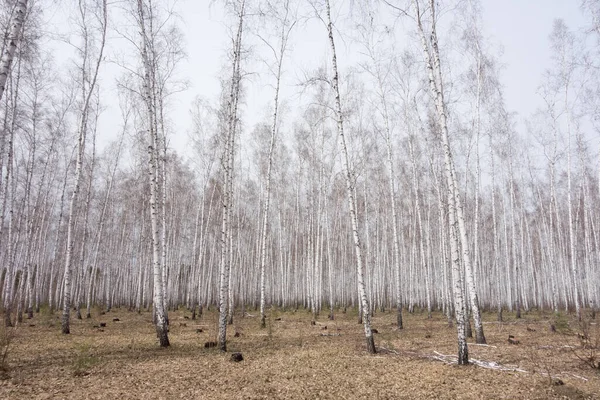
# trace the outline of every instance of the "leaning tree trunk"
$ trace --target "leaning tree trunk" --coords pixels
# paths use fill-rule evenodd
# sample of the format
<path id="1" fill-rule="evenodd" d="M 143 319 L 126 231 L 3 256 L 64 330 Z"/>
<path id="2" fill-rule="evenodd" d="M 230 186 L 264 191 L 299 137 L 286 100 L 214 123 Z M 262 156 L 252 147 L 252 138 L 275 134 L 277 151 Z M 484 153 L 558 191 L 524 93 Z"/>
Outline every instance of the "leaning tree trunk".
<path id="1" fill-rule="evenodd" d="M 66 257 L 65 261 L 63 299 L 62 330 L 62 334 L 70 334 L 70 326 L 71 286 L 72 285 L 71 260 L 73 256 L 74 234 L 76 210 L 82 171 L 86 137 L 88 126 L 88 120 L 91 106 L 90 103 L 95 90 L 99 71 L 103 58 L 103 52 L 106 38 L 107 16 L 107 1 L 103 1 L 101 26 L 102 26 L 100 46 L 98 56 L 91 77 L 88 76 L 87 65 L 89 54 L 89 38 L 87 29 L 83 30 L 84 50 L 83 48 L 82 83 L 83 107 L 80 115 L 76 163 L 75 180 L 70 202 L 69 209 L 67 230 Z M 85 17 L 85 11 L 80 7 L 83 27 L 87 24 Z M 89 81 L 89 85 L 86 89 L 86 81 Z"/>
<path id="2" fill-rule="evenodd" d="M 371 312 L 366 292 L 364 280 L 364 270 L 362 248 L 358 229 L 358 220 L 356 210 L 356 204 L 352 179 L 349 163 L 349 158 L 343 126 L 343 114 L 341 106 L 337 60 L 333 32 L 333 25 L 331 19 L 330 1 L 326 0 L 327 22 L 328 35 L 332 54 L 332 58 L 333 78 L 332 82 L 335 98 L 335 109 L 338 131 L 342 153 L 343 170 L 346 184 L 348 204 L 357 264 L 357 275 L 358 293 L 360 304 L 362 311 L 362 317 L 367 346 L 367 350 L 371 353 L 376 353 L 372 329 L 371 328 Z"/>
<path id="3" fill-rule="evenodd" d="M 281 27 L 280 45 L 279 54 L 277 55 L 277 70 L 275 76 L 276 81 L 274 101 L 274 107 L 268 156 L 267 176 L 266 177 L 265 199 L 261 234 L 260 257 L 260 325 L 262 328 L 266 327 L 265 314 L 265 276 L 268 230 L 269 211 L 271 191 L 271 179 L 273 160 L 273 156 L 276 140 L 278 117 L 280 84 L 281 80 L 283 60 L 291 27 L 288 27 L 289 0 L 284 2 L 285 12 Z"/>
<path id="4" fill-rule="evenodd" d="M 426 63 L 431 93 L 435 103 L 441 133 L 447 188 L 448 211 L 452 268 L 454 295 L 455 314 L 457 322 L 458 340 L 458 365 L 468 364 L 468 351 L 465 333 L 465 325 L 466 321 L 462 279 L 461 274 L 461 261 L 459 251 L 460 245 L 458 236 L 459 226 L 459 217 L 457 213 L 456 179 L 453 173 L 453 165 L 452 154 L 449 141 L 445 101 L 443 95 L 443 89 L 435 27 L 435 16 L 433 0 L 430 3 L 430 10 L 432 18 L 431 43 L 431 51 L 428 45 L 421 18 L 421 14 L 419 9 L 418 0 L 413 0 L 416 9 L 417 23 L 421 41 L 422 49 Z"/>

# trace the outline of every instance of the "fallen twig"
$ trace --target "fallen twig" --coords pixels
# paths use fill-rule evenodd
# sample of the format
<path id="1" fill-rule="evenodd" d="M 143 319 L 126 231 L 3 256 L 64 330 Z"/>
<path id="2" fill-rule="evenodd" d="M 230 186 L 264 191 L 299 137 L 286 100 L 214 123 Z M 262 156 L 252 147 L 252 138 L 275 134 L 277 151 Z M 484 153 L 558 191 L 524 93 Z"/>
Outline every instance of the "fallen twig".
<path id="1" fill-rule="evenodd" d="M 472 358 L 469 361 L 469 362 L 480 367 L 488 369 L 492 369 L 502 371 L 511 371 L 518 372 L 527 373 L 527 371 L 514 366 L 504 366 L 493 361 L 485 361 Z M 430 358 L 449 364 L 457 364 L 457 356 L 453 355 L 445 355 L 438 352 L 434 350 L 435 356 L 430 356 Z"/>
<path id="2" fill-rule="evenodd" d="M 497 348 L 497 346 L 485 344 L 470 343 L 469 345 L 488 347 Z"/>
<path id="3" fill-rule="evenodd" d="M 572 373 L 568 373 L 571 375 L 576 378 L 583 380 L 587 382 L 589 379 L 582 376 L 577 375 Z"/>
<path id="4" fill-rule="evenodd" d="M 455 355 L 445 355 L 440 353 L 436 351 L 434 351 L 435 354 L 442 357 L 449 358 L 457 358 L 457 356 Z"/>
<path id="5" fill-rule="evenodd" d="M 487 361 L 479 360 L 472 358 L 469 361 L 474 364 L 487 369 L 491 369 L 503 371 L 511 371 L 518 372 L 527 373 L 527 371 L 519 368 L 517 367 L 508 366 L 504 366 L 493 361 Z"/>
<path id="6" fill-rule="evenodd" d="M 429 357 L 430 359 L 437 360 L 449 365 L 453 364 L 453 362 L 448 361 L 440 357 L 434 356 Z"/>
<path id="7" fill-rule="evenodd" d="M 399 353 L 397 351 L 383 347 L 384 346 L 379 346 L 379 348 L 386 351 L 394 354 L 399 355 Z"/>

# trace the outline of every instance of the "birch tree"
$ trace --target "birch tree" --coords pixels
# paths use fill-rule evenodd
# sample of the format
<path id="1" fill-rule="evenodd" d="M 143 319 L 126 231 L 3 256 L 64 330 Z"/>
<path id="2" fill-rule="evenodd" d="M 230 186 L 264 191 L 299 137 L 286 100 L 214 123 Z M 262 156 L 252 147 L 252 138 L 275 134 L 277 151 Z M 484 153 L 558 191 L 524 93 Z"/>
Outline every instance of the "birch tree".
<path id="1" fill-rule="evenodd" d="M 63 306 L 62 321 L 62 334 L 70 334 L 70 311 L 72 296 L 72 275 L 71 266 L 73 254 L 74 238 L 74 229 L 83 164 L 90 115 L 93 111 L 98 112 L 100 110 L 92 110 L 92 96 L 97 95 L 97 82 L 100 68 L 102 61 L 107 29 L 107 2 L 104 0 L 98 9 L 83 0 L 79 0 L 78 7 L 82 45 L 78 48 L 81 58 L 80 75 L 82 108 L 78 117 L 78 132 L 75 177 L 69 205 L 67 228 L 66 251 L 64 274 Z M 95 39 L 87 24 L 97 23 L 100 39 Z"/>
<path id="2" fill-rule="evenodd" d="M 460 246 L 459 237 L 459 216 L 457 212 L 456 178 L 454 172 L 452 153 L 449 141 L 446 104 L 444 98 L 443 81 L 439 56 L 436 29 L 435 5 L 433 0 L 429 1 L 429 9 L 431 20 L 431 25 L 429 34 L 430 42 L 428 42 L 423 24 L 421 11 L 418 0 L 412 0 L 415 8 L 417 28 L 420 36 L 422 49 L 428 73 L 431 95 L 434 100 L 440 129 L 444 156 L 445 173 L 447 188 L 447 201 L 450 236 L 450 248 L 454 291 L 455 313 L 458 331 L 458 364 L 468 364 L 468 350 L 465 335 L 465 326 L 466 322 L 465 307 L 463 292 L 463 281 L 461 275 L 461 261 L 459 251 Z M 468 249 L 463 248 L 463 252 Z"/>
<path id="3" fill-rule="evenodd" d="M 369 57 L 369 65 L 364 68 L 373 76 L 376 81 L 377 94 L 379 102 L 378 108 L 383 122 L 383 134 L 385 141 L 387 161 L 387 170 L 389 177 L 388 182 L 388 186 L 392 217 L 391 223 L 392 227 L 394 274 L 396 294 L 396 303 L 397 311 L 396 322 L 399 329 L 403 329 L 402 306 L 401 273 L 401 260 L 398 227 L 398 212 L 397 207 L 395 155 L 393 143 L 393 128 L 389 109 L 390 107 L 390 89 L 386 87 L 387 81 L 390 77 L 390 73 L 391 65 L 385 65 L 376 55 L 377 50 L 376 42 L 373 37 L 375 28 L 371 19 L 370 26 L 365 27 L 363 33 L 365 44 L 365 50 Z"/>
<path id="4" fill-rule="evenodd" d="M 562 20 L 555 20 L 553 31 L 550 38 L 553 50 L 556 52 L 555 57 L 557 64 L 557 83 L 561 87 L 563 102 L 562 110 L 565 114 L 565 126 L 567 137 L 567 203 L 568 215 L 570 264 L 573 282 L 573 294 L 577 317 L 580 321 L 582 316 L 581 309 L 580 276 L 579 272 L 580 268 L 576 248 L 576 234 L 573 207 L 572 151 L 574 139 L 574 132 L 573 109 L 575 101 L 579 94 L 576 87 L 576 69 L 577 57 L 575 45 L 575 39 Z"/>
<path id="5" fill-rule="evenodd" d="M 275 85 L 272 122 L 270 131 L 271 133 L 268 149 L 267 172 L 266 177 L 263 210 L 262 209 L 263 217 L 261 232 L 260 257 L 260 326 L 266 328 L 265 303 L 265 272 L 267 257 L 267 247 L 269 216 L 269 210 L 271 195 L 271 179 L 274 149 L 275 148 L 279 121 L 278 119 L 280 90 L 283 62 L 287 45 L 291 31 L 295 25 L 295 21 L 290 21 L 290 4 L 289 0 L 285 0 L 279 10 L 275 5 L 267 4 L 271 8 L 270 13 L 274 14 L 275 20 L 279 29 L 279 49 L 276 49 L 263 39 L 263 41 L 269 48 L 272 52 L 275 60 L 274 70 L 272 71 L 275 81 Z"/>
<path id="6" fill-rule="evenodd" d="M 365 288 L 363 256 L 357 216 L 354 181 L 350 167 L 349 157 L 344 130 L 344 115 L 342 111 L 337 60 L 337 56 L 333 31 L 333 25 L 331 17 L 331 9 L 329 0 L 325 0 L 326 14 L 326 23 L 330 47 L 332 54 L 332 87 L 335 98 L 335 113 L 341 152 L 344 177 L 346 182 L 347 200 L 351 223 L 352 235 L 355 250 L 357 273 L 358 297 L 362 311 L 363 323 L 368 352 L 372 353 L 376 353 L 372 329 L 371 328 L 371 311 Z"/>
<path id="7" fill-rule="evenodd" d="M 149 207 L 151 224 L 153 279 L 153 312 L 157 336 L 161 347 L 168 347 L 170 344 L 168 336 L 168 322 L 167 311 L 165 307 L 165 300 L 164 271 L 161 262 L 161 254 L 162 248 L 159 233 L 159 223 L 161 204 L 159 199 L 161 178 L 159 165 L 160 157 L 160 139 L 159 124 L 160 112 L 157 100 L 157 61 L 154 42 L 155 34 L 154 26 L 155 22 L 155 9 L 152 1 L 137 0 L 136 15 L 140 36 L 139 48 L 142 65 L 141 90 L 145 111 L 145 126 L 147 134 L 148 170 L 150 189 Z"/>
<path id="8" fill-rule="evenodd" d="M 219 298 L 218 302 L 219 308 L 219 321 L 218 346 L 221 351 L 226 351 L 227 314 L 229 301 L 231 257 L 232 235 L 231 225 L 233 196 L 233 175 L 236 127 L 238 122 L 237 117 L 241 78 L 240 72 L 242 37 L 244 26 L 244 20 L 246 12 L 246 0 L 242 0 L 234 6 L 238 21 L 237 30 L 233 43 L 232 60 L 232 72 L 226 108 L 226 123 L 223 150 L 221 161 L 223 176 L 222 213 L 220 263 Z"/>

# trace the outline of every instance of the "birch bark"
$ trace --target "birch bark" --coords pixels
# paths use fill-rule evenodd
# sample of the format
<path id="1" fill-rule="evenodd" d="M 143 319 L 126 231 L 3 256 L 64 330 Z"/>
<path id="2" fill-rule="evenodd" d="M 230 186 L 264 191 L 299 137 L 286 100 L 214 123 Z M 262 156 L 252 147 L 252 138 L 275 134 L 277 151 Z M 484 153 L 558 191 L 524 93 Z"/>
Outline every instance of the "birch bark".
<path id="1" fill-rule="evenodd" d="M 232 258 L 230 253 L 232 240 L 231 224 L 233 196 L 233 176 L 235 136 L 237 121 L 237 108 L 240 86 L 239 68 L 241 59 L 241 45 L 245 12 L 245 0 L 241 0 L 240 8 L 238 12 L 238 27 L 233 46 L 232 74 L 230 90 L 227 108 L 227 126 L 225 134 L 224 148 L 222 160 L 223 176 L 223 207 L 221 237 L 220 272 L 219 295 L 219 319 L 218 346 L 221 351 L 226 351 L 227 311 L 228 312 L 230 272 Z"/>
<path id="2" fill-rule="evenodd" d="M 148 32 L 146 19 L 153 19 L 152 10 L 152 3 L 147 16 L 146 6 L 142 0 L 137 0 L 137 9 L 141 40 L 141 55 L 143 67 L 142 94 L 147 113 L 148 147 L 148 166 L 150 186 L 150 199 L 149 203 L 151 222 L 152 250 L 153 278 L 153 288 L 154 292 L 153 303 L 156 332 L 161 347 L 169 347 L 167 314 L 164 305 L 163 271 L 161 265 L 161 250 L 159 232 L 159 170 L 158 166 L 159 160 L 159 145 L 155 95 L 152 91 L 156 84 L 153 80 L 154 74 L 151 48 L 152 32 Z"/>
<path id="3" fill-rule="evenodd" d="M 371 312 L 366 292 L 364 280 L 364 270 L 362 248 L 358 228 L 358 220 L 356 212 L 356 203 L 354 193 L 354 186 L 350 169 L 348 152 L 345 139 L 343 125 L 343 115 L 339 87 L 339 80 L 336 51 L 333 33 L 333 27 L 331 16 L 330 1 L 326 0 L 327 26 L 329 40 L 332 53 L 332 62 L 333 74 L 332 85 L 335 96 L 335 108 L 338 132 L 342 154 L 343 171 L 346 184 L 347 196 L 354 245 L 357 264 L 357 275 L 358 293 L 362 315 L 365 336 L 367 344 L 367 350 L 371 353 L 376 353 L 372 329 L 371 328 Z"/>
<path id="4" fill-rule="evenodd" d="M 428 44 L 423 26 L 418 0 L 412 0 L 416 10 L 416 20 L 421 40 L 422 49 L 427 67 L 431 94 L 435 102 L 439 125 L 441 132 L 447 187 L 449 228 L 450 234 L 450 242 L 455 309 L 458 333 L 458 361 L 459 365 L 468 364 L 468 351 L 465 333 L 466 320 L 460 257 L 459 250 L 460 245 L 458 235 L 460 224 L 460 217 L 457 213 L 457 193 L 451 149 L 449 142 L 446 109 L 443 92 L 442 79 L 435 26 L 435 5 L 433 0 L 429 4 L 432 21 L 431 32 L 431 50 Z M 463 246 L 463 258 L 466 250 Z M 466 251 L 468 256 L 468 247 Z"/>
<path id="5" fill-rule="evenodd" d="M 71 267 L 73 252 L 74 231 L 78 198 L 82 171 L 89 117 L 91 110 L 91 100 L 95 92 L 99 72 L 102 61 L 107 29 L 107 1 L 103 0 L 101 22 L 101 36 L 98 54 L 90 74 L 88 70 L 91 57 L 89 47 L 91 39 L 86 25 L 90 22 L 86 21 L 86 6 L 83 0 L 79 0 L 79 6 L 82 28 L 83 49 L 81 70 L 82 74 L 82 91 L 83 105 L 78 126 L 78 135 L 75 178 L 73 190 L 71 196 L 68 215 L 66 252 L 64 273 L 63 306 L 62 321 L 61 325 L 63 334 L 70 334 L 70 318 L 72 275 Z"/>
<path id="6" fill-rule="evenodd" d="M 8 44 L 4 47 L 4 51 L 0 60 L 0 101 L 1 101 L 5 90 L 8 77 L 10 73 L 12 63 L 15 55 L 16 49 L 19 43 L 27 11 L 28 0 L 16 0 L 12 17 L 11 25 L 7 39 Z"/>
<path id="7" fill-rule="evenodd" d="M 289 0 L 285 0 L 284 5 L 284 16 L 281 22 L 280 42 L 280 46 L 278 54 L 271 46 L 277 61 L 277 69 L 275 75 L 276 80 L 274 97 L 274 108 L 271 127 L 271 134 L 268 154 L 266 183 L 265 184 L 265 195 L 261 233 L 260 260 L 260 327 L 266 328 L 265 313 L 265 276 L 267 245 L 270 200 L 271 196 L 271 178 L 273 161 L 273 157 L 276 141 L 278 125 L 279 97 L 283 60 L 289 35 L 293 25 L 288 26 L 289 4 Z"/>

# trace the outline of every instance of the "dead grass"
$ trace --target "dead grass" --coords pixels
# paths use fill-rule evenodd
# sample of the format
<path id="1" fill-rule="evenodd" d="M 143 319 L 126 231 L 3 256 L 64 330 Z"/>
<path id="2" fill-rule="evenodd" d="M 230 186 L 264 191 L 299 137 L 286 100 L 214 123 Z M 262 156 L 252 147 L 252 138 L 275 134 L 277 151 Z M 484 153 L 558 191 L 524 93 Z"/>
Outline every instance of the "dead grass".
<path id="1" fill-rule="evenodd" d="M 449 363 L 456 351 L 456 331 L 447 327 L 447 319 L 438 313 L 429 321 L 425 313 L 405 314 L 405 329 L 398 331 L 394 325 L 395 312 L 377 313 L 372 320 L 378 332 L 375 339 L 380 354 L 369 355 L 355 312 L 337 313 L 334 321 L 328 320 L 326 312 L 311 326 L 311 313 L 274 310 L 270 311 L 266 329 L 259 329 L 259 317 L 235 317 L 235 325 L 228 328 L 228 353 L 224 354 L 213 348 L 204 348 L 204 342 L 216 340 L 216 316 L 213 310 L 204 312 L 202 319 L 192 321 L 189 311 L 170 312 L 170 349 L 159 349 L 149 312 L 139 314 L 116 309 L 103 315 L 96 311 L 91 320 L 72 320 L 71 335 L 61 336 L 58 315 L 37 315 L 19 328 L 8 353 L 9 377 L 0 382 L 0 398 L 26 399 L 75 398 L 105 399 L 109 398 L 304 399 L 516 399 L 573 399 L 600 398 L 600 372 L 584 365 L 573 353 L 581 343 L 577 335 L 577 323 L 563 316 L 569 329 L 556 333 L 550 332 L 551 314 L 529 313 L 519 321 L 507 313 L 505 323 L 494 322 L 495 314 L 485 315 L 485 331 L 489 346 L 469 345 L 470 358 L 484 362 L 494 362 L 508 370 L 496 370 L 473 365 L 461 367 Z M 230 352 L 241 351 L 245 360 L 237 364 L 230 361 Z M 509 334 L 518 338 L 520 345 L 509 345 L 507 339 Z M 93 328 L 101 322 L 107 323 L 105 328 Z"/>

